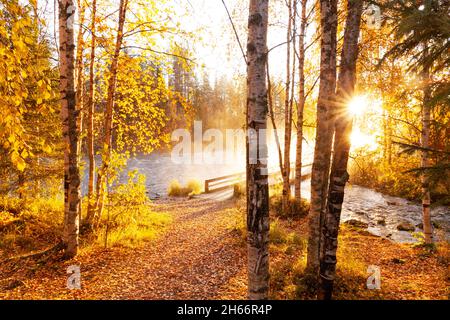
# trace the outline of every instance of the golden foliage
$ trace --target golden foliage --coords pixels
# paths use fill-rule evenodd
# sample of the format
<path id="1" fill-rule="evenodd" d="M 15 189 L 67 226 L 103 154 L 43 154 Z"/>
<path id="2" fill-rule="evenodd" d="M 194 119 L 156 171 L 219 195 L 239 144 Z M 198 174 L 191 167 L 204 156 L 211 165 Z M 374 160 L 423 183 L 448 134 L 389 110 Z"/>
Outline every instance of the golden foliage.
<path id="1" fill-rule="evenodd" d="M 52 110 L 51 100 L 56 96 L 49 77 L 50 66 L 48 60 L 49 55 L 47 45 L 38 38 L 39 25 L 39 19 L 33 15 L 32 6 L 20 4 L 17 0 L 0 2 L 4 8 L 0 12 L 0 106 L 0 144 L 9 154 L 11 161 L 20 172 L 26 168 L 26 159 L 34 155 L 28 142 L 30 133 L 26 128 L 25 118 L 28 113 L 32 112 L 44 114 Z"/>

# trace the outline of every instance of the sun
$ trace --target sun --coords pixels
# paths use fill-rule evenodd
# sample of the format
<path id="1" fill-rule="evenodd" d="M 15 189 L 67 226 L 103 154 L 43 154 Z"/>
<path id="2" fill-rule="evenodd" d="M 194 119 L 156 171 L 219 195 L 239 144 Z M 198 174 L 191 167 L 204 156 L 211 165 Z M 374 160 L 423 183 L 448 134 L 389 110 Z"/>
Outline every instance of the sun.
<path id="1" fill-rule="evenodd" d="M 351 115 L 355 116 L 359 116 L 363 114 L 367 109 L 369 105 L 369 101 L 367 97 L 365 96 L 355 96 L 348 104 L 348 109 Z"/>

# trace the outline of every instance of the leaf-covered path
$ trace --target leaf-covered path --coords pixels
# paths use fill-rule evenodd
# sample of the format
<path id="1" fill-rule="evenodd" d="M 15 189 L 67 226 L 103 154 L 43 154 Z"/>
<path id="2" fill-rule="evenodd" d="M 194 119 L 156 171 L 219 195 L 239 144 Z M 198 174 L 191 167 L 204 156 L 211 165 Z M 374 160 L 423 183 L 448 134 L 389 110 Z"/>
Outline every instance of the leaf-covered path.
<path id="1" fill-rule="evenodd" d="M 242 219 L 242 203 L 231 200 L 216 201 L 203 199 L 166 199 L 157 201 L 152 205 L 154 211 L 169 213 L 174 220 L 157 239 L 132 249 L 120 247 L 105 249 L 83 249 L 76 259 L 69 261 L 47 260 L 43 262 L 29 259 L 7 264 L 0 262 L 0 299 L 245 299 L 247 287 L 246 266 L 246 251 L 241 232 L 236 224 Z M 448 255 L 445 250 L 440 253 L 433 253 L 404 244 L 400 244 L 368 234 L 365 230 L 346 227 L 341 230 L 338 266 L 338 283 L 335 294 L 336 299 L 448 299 Z M 309 295 L 301 295 L 296 278 L 301 274 L 301 263 L 305 258 L 306 252 L 303 243 L 277 242 L 276 237 L 271 246 L 271 297 L 275 299 L 311 299 Z M 304 239 L 307 235 L 307 218 L 292 222 L 277 220 L 278 227 L 274 229 L 274 236 L 281 236 L 281 227 L 285 238 L 294 232 Z M 369 265 L 379 266 L 382 271 L 382 290 L 366 290 L 367 270 Z M 66 271 L 69 265 L 79 265 L 81 270 L 81 290 L 70 290 L 66 288 L 67 275 Z"/>
<path id="2" fill-rule="evenodd" d="M 232 200 L 221 202 L 201 199 L 181 200 L 172 199 L 156 202 L 154 210 L 169 212 L 173 217 L 173 222 L 161 237 L 141 247 L 133 249 L 111 249 L 83 253 L 75 260 L 37 269 L 32 276 L 24 277 L 17 288 L 10 290 L 0 290 L 1 299 L 156 299 L 240 299 L 246 297 L 245 254 L 230 226 L 231 216 L 239 214 L 233 207 Z M 66 269 L 70 264 L 79 264 L 81 269 L 81 290 L 67 290 L 66 285 L 67 278 Z"/>

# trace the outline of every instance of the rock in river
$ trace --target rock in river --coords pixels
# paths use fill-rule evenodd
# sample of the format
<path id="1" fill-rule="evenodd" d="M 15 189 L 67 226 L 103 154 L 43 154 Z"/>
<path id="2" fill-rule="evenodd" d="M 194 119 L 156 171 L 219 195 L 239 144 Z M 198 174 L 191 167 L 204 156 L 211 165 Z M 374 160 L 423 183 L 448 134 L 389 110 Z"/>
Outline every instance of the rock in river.
<path id="1" fill-rule="evenodd" d="M 358 228 L 367 229 L 368 227 L 368 223 L 355 219 L 351 219 L 346 221 L 345 220 L 344 224 L 352 226 Z"/>
<path id="2" fill-rule="evenodd" d="M 414 225 L 413 225 L 410 223 L 405 221 L 400 223 L 397 226 L 397 230 L 402 231 L 414 231 L 415 229 Z"/>

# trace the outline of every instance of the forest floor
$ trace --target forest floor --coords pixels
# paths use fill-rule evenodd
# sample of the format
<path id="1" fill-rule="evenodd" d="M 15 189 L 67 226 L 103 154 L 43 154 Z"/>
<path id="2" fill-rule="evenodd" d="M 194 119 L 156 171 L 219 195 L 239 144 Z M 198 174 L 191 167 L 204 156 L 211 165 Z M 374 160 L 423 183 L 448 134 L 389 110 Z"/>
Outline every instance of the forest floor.
<path id="1" fill-rule="evenodd" d="M 245 274 L 242 268 L 245 264 L 245 252 L 240 249 L 230 227 L 230 215 L 236 216 L 237 212 L 233 207 L 233 200 L 221 202 L 198 199 L 185 200 L 177 199 L 169 199 L 153 203 L 153 211 L 169 212 L 173 217 L 173 221 L 164 234 L 153 241 L 132 249 L 119 247 L 81 251 L 77 258 L 70 261 L 60 261 L 48 260 L 41 264 L 27 264 L 22 261 L 0 267 L 0 273 L 4 279 L 0 283 L 0 299 L 198 299 L 245 298 L 246 291 Z M 68 277 L 67 268 L 71 265 L 80 265 L 81 277 L 81 290 L 67 290 L 66 283 Z"/>
<path id="2" fill-rule="evenodd" d="M 243 202 L 234 200 L 216 201 L 201 199 L 165 199 L 154 202 L 151 210 L 171 213 L 173 221 L 164 233 L 154 240 L 133 248 L 116 246 L 107 249 L 97 248 L 82 250 L 75 260 L 65 261 L 56 258 L 37 261 L 19 261 L 0 264 L 0 299 L 245 299 L 247 283 L 246 274 L 246 254 L 244 232 Z M 390 241 L 372 236 L 361 230 L 343 226 L 341 233 L 335 299 L 449 299 L 449 268 L 448 246 L 444 246 L 433 252 L 421 248 L 397 244 Z M 275 299 L 306 299 L 310 298 L 303 275 L 306 247 L 307 222 L 305 218 L 296 220 L 276 220 L 271 229 L 271 297 Z M 381 271 L 381 290 L 368 290 L 366 286 L 368 265 L 378 265 Z M 69 290 L 66 286 L 68 276 L 67 269 L 70 265 L 80 265 L 81 277 L 81 290 Z"/>

